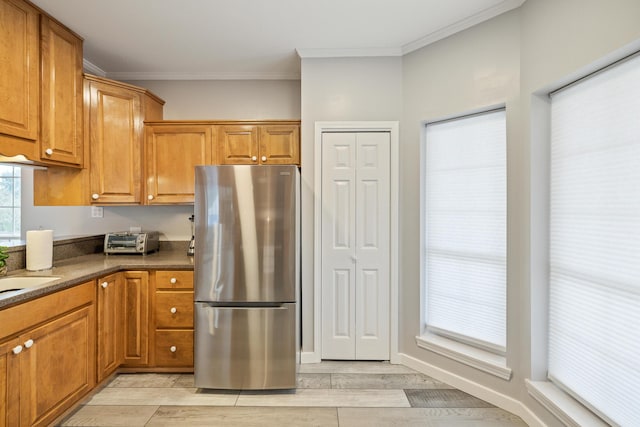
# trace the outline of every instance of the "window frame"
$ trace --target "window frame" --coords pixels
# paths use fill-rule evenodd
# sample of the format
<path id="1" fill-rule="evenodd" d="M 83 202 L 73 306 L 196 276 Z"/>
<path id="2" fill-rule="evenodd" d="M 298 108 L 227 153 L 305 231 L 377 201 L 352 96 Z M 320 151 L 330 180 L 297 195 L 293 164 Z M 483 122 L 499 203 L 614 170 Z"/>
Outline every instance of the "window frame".
<path id="1" fill-rule="evenodd" d="M 0 178 L 5 179 L 12 179 L 11 192 L 11 197 L 12 203 L 8 205 L 0 205 L 0 208 L 9 208 L 12 212 L 12 225 L 13 233 L 4 233 L 0 230 L 0 240 L 8 240 L 19 239 L 21 235 L 21 214 L 22 204 L 21 200 L 22 190 L 22 171 L 20 167 L 13 165 L 0 163 L 0 167 L 8 168 L 12 168 L 11 175 L 0 175 Z M 18 188 L 16 191 L 16 185 Z"/>
<path id="2" fill-rule="evenodd" d="M 504 351 L 498 351 L 494 348 L 488 348 L 468 339 L 457 337 L 453 334 L 437 334 L 427 326 L 427 309 L 426 304 L 427 292 L 425 256 L 426 247 L 426 199 L 425 195 L 426 187 L 426 137 L 428 125 L 466 118 L 498 111 L 503 111 L 505 115 L 505 134 L 508 141 L 508 111 L 505 103 L 500 103 L 465 112 L 466 113 L 451 115 L 421 122 L 420 169 L 420 287 L 421 291 L 420 306 L 420 335 L 415 337 L 417 346 L 508 381 L 511 377 L 512 371 L 507 364 L 508 339 Z M 508 274 L 505 274 L 505 340 L 508 336 L 507 323 Z M 507 142 L 504 155 L 506 161 L 507 155 Z M 505 197 L 508 198 L 508 188 L 505 188 Z M 505 212 L 507 222 L 508 224 L 508 207 Z M 505 240 L 508 237 L 505 232 Z"/>

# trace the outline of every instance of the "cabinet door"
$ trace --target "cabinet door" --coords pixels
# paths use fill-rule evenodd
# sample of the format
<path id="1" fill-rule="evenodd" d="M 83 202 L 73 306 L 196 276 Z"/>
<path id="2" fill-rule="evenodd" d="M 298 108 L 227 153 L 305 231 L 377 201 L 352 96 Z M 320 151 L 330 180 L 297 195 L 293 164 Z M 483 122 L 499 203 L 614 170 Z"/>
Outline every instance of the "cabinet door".
<path id="1" fill-rule="evenodd" d="M 212 164 L 212 126 L 202 125 L 173 125 L 171 126 L 150 126 L 146 128 L 145 145 L 145 155 L 147 167 L 147 177 L 146 184 L 147 204 L 194 203 L 195 166 Z"/>
<path id="2" fill-rule="evenodd" d="M 14 340 L 0 344 L 0 427 L 10 427 L 19 424 L 19 382 L 20 376 L 18 372 L 19 368 L 19 354 L 14 354 L 13 349 L 20 344 L 19 340 Z"/>
<path id="3" fill-rule="evenodd" d="M 261 126 L 260 131 L 260 164 L 300 164 L 299 141 L 299 126 L 295 125 L 274 125 L 272 126 Z"/>
<path id="4" fill-rule="evenodd" d="M 68 30 L 54 21 L 43 15 L 41 19 L 42 105 L 40 153 L 40 158 L 47 161 L 78 166 L 83 166 L 83 111 L 82 104 L 83 100 L 82 67 L 82 41 Z"/>
<path id="5" fill-rule="evenodd" d="M 259 152 L 258 141 L 258 127 L 251 125 L 241 125 L 237 126 L 220 126 L 218 130 L 219 164 L 258 164 L 258 156 Z"/>
<path id="6" fill-rule="evenodd" d="M 123 305 L 122 282 L 121 274 L 114 274 L 97 280 L 97 328 L 98 332 L 97 337 L 97 381 L 99 382 L 110 375 L 123 361 Z"/>
<path id="7" fill-rule="evenodd" d="M 149 307 L 148 289 L 149 287 L 148 272 L 144 271 L 128 271 L 123 274 L 124 278 L 124 314 L 124 364 L 139 366 L 148 364 L 149 353 L 148 349 Z"/>
<path id="8" fill-rule="evenodd" d="M 91 165 L 90 178 L 92 204 L 139 204 L 141 193 L 141 150 L 142 126 L 140 93 L 100 82 L 92 81 L 87 83 L 90 101 L 89 126 L 89 140 Z"/>
<path id="9" fill-rule="evenodd" d="M 20 399 L 20 411 L 21 425 L 37 426 L 48 425 L 65 410 L 72 406 L 79 398 L 89 392 L 95 384 L 95 320 L 94 305 L 81 308 L 53 321 L 47 323 L 23 335 L 21 339 L 25 348 L 20 355 L 20 372 L 21 376 Z"/>
<path id="10" fill-rule="evenodd" d="M 9 138 L 0 138 L 2 153 L 6 155 L 25 154 L 29 157 L 35 155 L 35 142 L 38 137 L 39 123 L 39 41 L 38 12 L 23 1 L 17 0 L 0 0 L 0 46 L 2 46 L 2 59 L 0 63 L 0 93 L 2 97 L 0 104 L 0 134 L 28 140 L 26 144 L 22 141 Z"/>

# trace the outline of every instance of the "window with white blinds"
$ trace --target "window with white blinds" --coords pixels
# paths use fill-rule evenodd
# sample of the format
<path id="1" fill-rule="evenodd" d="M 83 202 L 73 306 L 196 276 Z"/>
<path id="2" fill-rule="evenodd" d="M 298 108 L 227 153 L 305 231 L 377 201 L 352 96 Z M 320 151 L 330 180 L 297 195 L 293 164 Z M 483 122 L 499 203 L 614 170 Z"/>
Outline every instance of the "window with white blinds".
<path id="1" fill-rule="evenodd" d="M 640 57 L 636 57 L 594 75 L 552 95 L 551 106 L 550 266 L 549 345 L 548 378 L 613 425 L 640 426 Z"/>
<path id="2" fill-rule="evenodd" d="M 506 114 L 503 109 L 426 125 L 426 142 L 424 212 L 424 259 L 423 274 L 426 292 L 425 310 L 426 327 L 428 331 L 498 353 L 504 353 L 506 345 Z"/>

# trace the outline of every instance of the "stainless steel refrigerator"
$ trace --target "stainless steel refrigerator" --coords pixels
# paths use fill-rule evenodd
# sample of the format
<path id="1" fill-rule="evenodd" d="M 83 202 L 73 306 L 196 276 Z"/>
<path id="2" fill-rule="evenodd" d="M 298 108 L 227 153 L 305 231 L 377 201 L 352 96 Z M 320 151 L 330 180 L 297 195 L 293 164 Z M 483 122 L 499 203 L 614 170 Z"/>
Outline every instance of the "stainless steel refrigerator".
<path id="1" fill-rule="evenodd" d="M 195 386 L 201 388 L 258 390 L 295 388 L 299 350 L 297 301 L 299 292 L 299 173 L 296 166 L 262 165 L 223 165 L 219 166 L 197 166 L 195 174 L 195 258 L 194 263 L 195 283 L 194 302 L 195 306 L 194 357 Z"/>

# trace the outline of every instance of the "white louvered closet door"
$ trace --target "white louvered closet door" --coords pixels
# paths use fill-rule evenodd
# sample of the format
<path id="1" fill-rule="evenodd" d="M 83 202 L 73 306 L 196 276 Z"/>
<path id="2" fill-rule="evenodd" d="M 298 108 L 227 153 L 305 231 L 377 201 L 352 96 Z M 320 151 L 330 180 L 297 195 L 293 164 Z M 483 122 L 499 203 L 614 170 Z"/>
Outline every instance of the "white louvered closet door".
<path id="1" fill-rule="evenodd" d="M 389 360 L 389 296 L 390 218 L 389 214 L 390 186 L 390 134 L 386 132 L 326 132 L 322 137 L 322 334 L 322 359 L 334 359 Z"/>

